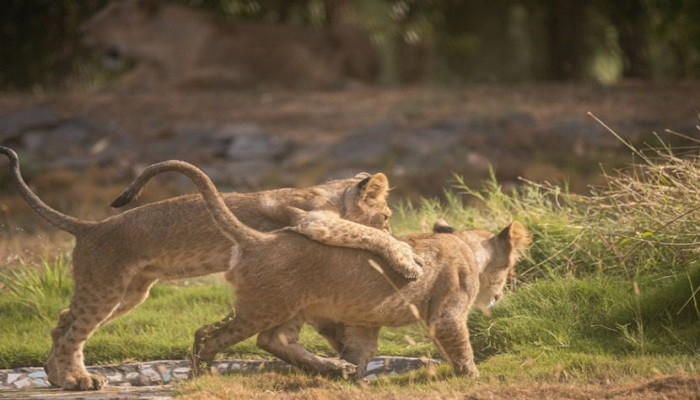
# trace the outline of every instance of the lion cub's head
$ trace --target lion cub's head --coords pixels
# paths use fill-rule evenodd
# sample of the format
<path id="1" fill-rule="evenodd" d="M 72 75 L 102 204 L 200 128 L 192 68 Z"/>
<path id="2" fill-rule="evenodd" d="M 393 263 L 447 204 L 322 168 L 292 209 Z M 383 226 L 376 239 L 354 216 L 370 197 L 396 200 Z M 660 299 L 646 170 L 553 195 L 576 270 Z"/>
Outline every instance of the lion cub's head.
<path id="1" fill-rule="evenodd" d="M 475 258 L 480 272 L 479 277 L 480 282 L 479 291 L 474 303 L 478 307 L 490 307 L 501 298 L 508 276 L 512 274 L 513 268 L 531 242 L 530 235 L 521 223 L 515 221 L 496 235 L 489 232 L 478 230 L 472 230 L 456 231 L 444 221 L 440 220 L 433 227 L 434 233 L 445 233 L 454 234 L 461 238 L 474 252 Z"/>
<path id="2" fill-rule="evenodd" d="M 387 203 L 389 191 L 389 185 L 387 177 L 381 173 L 371 175 L 367 173 L 362 173 L 355 176 L 355 178 L 361 179 L 357 184 L 347 188 L 343 196 L 343 206 L 344 212 L 340 213 L 342 218 L 365 225 L 388 231 L 390 230 L 389 223 L 392 213 Z"/>

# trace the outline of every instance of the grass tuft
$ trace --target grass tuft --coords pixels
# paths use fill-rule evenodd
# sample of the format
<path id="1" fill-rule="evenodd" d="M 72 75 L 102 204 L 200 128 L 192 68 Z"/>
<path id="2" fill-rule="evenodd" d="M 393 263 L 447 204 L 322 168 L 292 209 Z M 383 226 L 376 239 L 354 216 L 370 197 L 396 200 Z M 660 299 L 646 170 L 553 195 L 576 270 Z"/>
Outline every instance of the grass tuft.
<path id="1" fill-rule="evenodd" d="M 57 298 L 63 299 L 68 297 L 72 291 L 73 282 L 70 273 L 70 257 L 62 254 L 53 259 L 43 258 L 38 267 L 32 267 L 26 264 L 10 271 L 6 274 L 0 274 L 0 289 L 3 293 L 5 303 L 7 307 L 7 312 L 18 312 L 33 317 L 39 318 L 45 321 L 53 319 L 59 310 L 65 307 L 65 302 L 58 302 L 52 301 Z"/>

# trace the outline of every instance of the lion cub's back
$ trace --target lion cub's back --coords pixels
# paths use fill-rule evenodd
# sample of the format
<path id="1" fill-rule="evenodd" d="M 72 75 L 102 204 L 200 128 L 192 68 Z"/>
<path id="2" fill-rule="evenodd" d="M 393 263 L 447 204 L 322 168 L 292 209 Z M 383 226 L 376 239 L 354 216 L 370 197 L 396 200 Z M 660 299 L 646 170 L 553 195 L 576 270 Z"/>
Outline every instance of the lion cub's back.
<path id="1" fill-rule="evenodd" d="M 294 233 L 288 233 L 283 242 L 288 249 L 286 258 L 280 262 L 274 272 L 255 276 L 261 280 L 257 288 L 268 288 L 269 301 L 297 301 L 308 315 L 349 323 L 390 326 L 399 326 L 416 322 L 415 315 L 408 304 L 413 304 L 423 316 L 428 313 L 432 304 L 441 303 L 446 296 L 459 290 L 459 274 L 454 270 L 466 268 L 464 258 L 461 254 L 463 242 L 443 239 L 434 235 L 417 235 L 406 239 L 425 260 L 425 274 L 417 280 L 411 281 L 397 274 L 378 257 L 365 251 L 327 246 L 312 241 Z M 378 272 L 371 264 L 382 266 L 383 272 Z M 259 268 L 271 272 L 268 267 L 258 264 Z M 286 253 L 277 246 L 277 253 Z"/>

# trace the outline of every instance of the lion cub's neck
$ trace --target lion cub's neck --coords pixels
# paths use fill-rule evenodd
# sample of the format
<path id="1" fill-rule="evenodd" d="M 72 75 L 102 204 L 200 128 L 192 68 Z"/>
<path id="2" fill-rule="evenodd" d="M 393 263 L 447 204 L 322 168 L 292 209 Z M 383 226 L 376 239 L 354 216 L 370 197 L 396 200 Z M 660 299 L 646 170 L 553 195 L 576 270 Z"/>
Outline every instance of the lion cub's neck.
<path id="1" fill-rule="evenodd" d="M 468 231 L 463 231 L 459 233 L 464 241 L 472 250 L 479 269 L 479 273 L 483 273 L 487 266 L 490 265 L 493 260 L 496 253 L 496 245 L 494 242 L 494 236 L 491 232 L 476 230 L 470 230 Z"/>

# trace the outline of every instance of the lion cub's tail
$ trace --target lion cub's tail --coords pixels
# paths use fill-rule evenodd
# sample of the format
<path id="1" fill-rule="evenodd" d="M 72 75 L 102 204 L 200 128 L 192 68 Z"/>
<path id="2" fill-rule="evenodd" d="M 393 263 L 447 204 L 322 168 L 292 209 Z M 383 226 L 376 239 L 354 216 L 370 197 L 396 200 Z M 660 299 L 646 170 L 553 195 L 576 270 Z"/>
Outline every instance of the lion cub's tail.
<path id="1" fill-rule="evenodd" d="M 134 179 L 110 205 L 110 207 L 119 208 L 138 198 L 147 182 L 155 176 L 163 172 L 172 171 L 165 165 L 160 165 L 168 162 L 164 162 L 151 165 L 143 171 L 142 171 L 140 175 Z"/>
<path id="2" fill-rule="evenodd" d="M 120 207 L 137 197 L 144 185 L 156 175 L 166 172 L 175 172 L 185 175 L 196 185 L 206 204 L 208 209 L 224 236 L 235 242 L 241 242 L 261 240 L 269 236 L 264 233 L 256 230 L 242 223 L 231 211 L 226 205 L 211 179 L 202 171 L 195 166 L 186 162 L 177 160 L 170 160 L 154 164 L 148 167 L 133 181 L 111 205 L 113 207 Z"/>
<path id="3" fill-rule="evenodd" d="M 0 146 L 0 153 L 6 155 L 10 162 L 11 175 L 17 189 L 20 194 L 31 207 L 44 219 L 56 227 L 75 235 L 83 228 L 94 223 L 80 220 L 74 217 L 66 215 L 52 208 L 46 204 L 32 191 L 24 180 L 21 174 L 18 155 L 10 148 Z"/>

